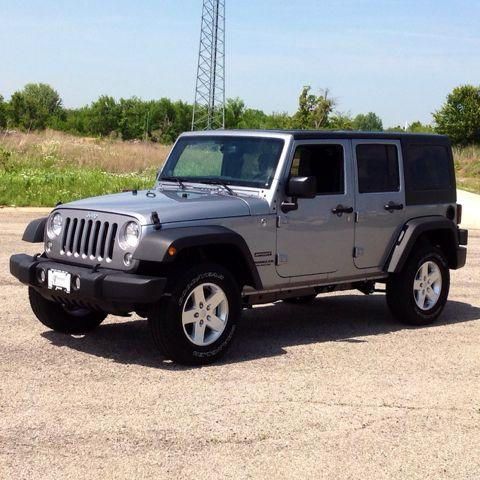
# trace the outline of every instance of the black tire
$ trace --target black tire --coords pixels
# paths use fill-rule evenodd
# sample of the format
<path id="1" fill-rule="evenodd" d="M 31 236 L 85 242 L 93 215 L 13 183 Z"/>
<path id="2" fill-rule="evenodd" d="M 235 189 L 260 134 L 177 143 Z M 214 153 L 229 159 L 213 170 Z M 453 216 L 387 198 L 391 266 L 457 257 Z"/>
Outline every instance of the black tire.
<path id="1" fill-rule="evenodd" d="M 315 294 L 310 294 L 312 295 L 299 296 L 295 297 L 291 297 L 283 299 L 283 302 L 288 304 L 303 305 L 310 304 L 315 300 L 316 296 Z"/>
<path id="2" fill-rule="evenodd" d="M 31 307 L 34 313 L 40 322 L 47 327 L 57 332 L 69 334 L 84 334 L 90 332 L 101 324 L 107 315 L 106 313 L 81 309 L 73 310 L 69 310 L 58 303 L 47 300 L 33 288 L 29 287 L 29 298 Z"/>
<path id="3" fill-rule="evenodd" d="M 148 320 L 154 343 L 165 357 L 181 364 L 190 365 L 199 365 L 211 363 L 220 358 L 231 344 L 241 313 L 241 300 L 240 289 L 230 272 L 215 264 L 203 264 L 188 270 L 173 281 L 167 296 L 151 311 Z M 193 290 L 198 286 L 211 284 L 221 289 L 226 298 L 228 311 L 223 332 L 213 343 L 206 345 L 197 345 L 193 343 L 182 323 L 182 313 L 184 308 L 190 300 Z M 205 335 L 214 333 L 205 321 Z M 207 303 L 209 297 L 205 297 Z M 197 328 L 193 324 L 191 328 Z"/>
<path id="4" fill-rule="evenodd" d="M 387 303 L 394 317 L 399 321 L 406 324 L 417 326 L 421 326 L 431 324 L 436 320 L 443 310 L 447 301 L 450 284 L 450 275 L 447 261 L 443 252 L 438 248 L 431 245 L 423 245 L 411 254 L 401 272 L 391 275 L 387 281 L 386 294 Z M 439 294 L 438 299 L 435 304 L 428 308 L 428 304 L 424 305 L 424 310 L 418 306 L 414 292 L 414 284 L 416 275 L 422 265 L 426 264 L 426 262 L 433 262 L 439 269 L 441 276 L 441 287 L 439 287 Z"/>

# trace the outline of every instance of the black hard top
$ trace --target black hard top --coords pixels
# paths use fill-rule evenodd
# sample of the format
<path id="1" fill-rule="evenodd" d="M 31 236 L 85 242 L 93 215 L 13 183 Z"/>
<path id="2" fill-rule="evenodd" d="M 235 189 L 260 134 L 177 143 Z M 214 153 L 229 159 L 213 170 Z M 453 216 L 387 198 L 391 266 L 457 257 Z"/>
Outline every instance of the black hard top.
<path id="1" fill-rule="evenodd" d="M 354 131 L 310 130 L 269 130 L 272 132 L 291 134 L 295 140 L 334 139 L 368 139 L 391 140 L 398 140 L 410 142 L 433 143 L 441 144 L 450 143 L 448 137 L 444 135 L 432 134 L 420 134 L 397 132 L 376 132 Z"/>

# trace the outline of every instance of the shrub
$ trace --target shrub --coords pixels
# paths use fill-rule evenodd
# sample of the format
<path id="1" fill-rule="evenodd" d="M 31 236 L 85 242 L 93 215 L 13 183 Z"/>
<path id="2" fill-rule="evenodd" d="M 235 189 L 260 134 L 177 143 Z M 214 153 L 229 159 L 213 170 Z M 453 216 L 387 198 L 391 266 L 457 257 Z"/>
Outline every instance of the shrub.
<path id="1" fill-rule="evenodd" d="M 434 115 L 436 126 L 436 132 L 446 134 L 451 138 L 452 142 L 459 145 L 480 144 L 480 87 L 476 87 L 471 85 L 465 85 L 456 88 L 449 94 L 445 103 Z"/>

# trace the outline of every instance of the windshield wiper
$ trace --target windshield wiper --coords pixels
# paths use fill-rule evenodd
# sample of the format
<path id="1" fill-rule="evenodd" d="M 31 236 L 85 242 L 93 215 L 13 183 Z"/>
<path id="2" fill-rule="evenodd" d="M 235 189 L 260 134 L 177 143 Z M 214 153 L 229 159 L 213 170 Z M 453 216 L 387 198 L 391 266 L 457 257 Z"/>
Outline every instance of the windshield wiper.
<path id="1" fill-rule="evenodd" d="M 185 184 L 182 182 L 184 181 L 183 179 L 179 177 L 170 176 L 168 177 L 159 177 L 160 182 L 161 181 L 174 182 L 178 183 L 182 190 L 185 190 L 186 188 Z"/>
<path id="2" fill-rule="evenodd" d="M 218 179 L 199 179 L 199 183 L 203 183 L 212 185 L 216 185 L 223 186 L 227 192 L 231 195 L 235 195 L 235 193 L 228 185 L 225 181 Z"/>

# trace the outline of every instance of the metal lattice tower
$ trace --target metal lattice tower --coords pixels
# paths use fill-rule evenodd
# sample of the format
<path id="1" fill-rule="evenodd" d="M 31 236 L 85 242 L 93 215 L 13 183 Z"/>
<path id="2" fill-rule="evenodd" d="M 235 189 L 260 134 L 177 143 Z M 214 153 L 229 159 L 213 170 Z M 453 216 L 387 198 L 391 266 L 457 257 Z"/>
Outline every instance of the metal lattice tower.
<path id="1" fill-rule="evenodd" d="M 192 123 L 192 130 L 201 130 L 220 129 L 225 127 L 225 0 L 203 0 L 201 31 L 197 73 Z"/>

